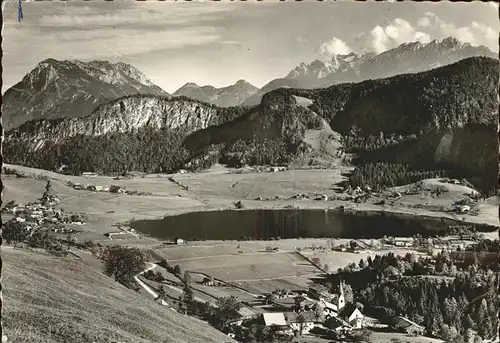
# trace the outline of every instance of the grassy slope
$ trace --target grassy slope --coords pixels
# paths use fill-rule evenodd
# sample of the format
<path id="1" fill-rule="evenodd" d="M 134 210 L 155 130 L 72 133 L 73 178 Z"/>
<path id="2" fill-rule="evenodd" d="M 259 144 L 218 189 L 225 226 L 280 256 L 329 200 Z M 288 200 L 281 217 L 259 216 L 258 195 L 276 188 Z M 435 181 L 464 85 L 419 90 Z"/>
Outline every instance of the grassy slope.
<path id="1" fill-rule="evenodd" d="M 9 337 L 9 341 L 18 343 L 25 342 L 86 342 L 108 342 L 114 339 L 120 341 L 139 343 L 146 342 L 219 342 L 230 341 L 225 335 L 211 328 L 206 324 L 193 318 L 180 315 L 124 287 L 92 268 L 88 267 L 77 261 L 64 260 L 40 253 L 8 249 L 2 249 L 2 258 L 4 263 L 2 277 L 4 306 L 2 315 L 3 333 Z"/>

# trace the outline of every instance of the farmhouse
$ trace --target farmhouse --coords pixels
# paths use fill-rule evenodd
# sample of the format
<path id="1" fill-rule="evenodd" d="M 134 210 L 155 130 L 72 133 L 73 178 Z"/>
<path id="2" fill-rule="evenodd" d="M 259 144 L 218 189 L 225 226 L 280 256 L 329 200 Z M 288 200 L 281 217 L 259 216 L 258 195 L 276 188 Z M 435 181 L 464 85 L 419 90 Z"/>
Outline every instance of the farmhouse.
<path id="1" fill-rule="evenodd" d="M 425 328 L 410 320 L 404 317 L 400 316 L 395 318 L 393 323 L 392 325 L 393 329 L 399 332 L 403 332 L 408 334 L 412 334 L 423 335 L 425 330 Z"/>
<path id="2" fill-rule="evenodd" d="M 298 332 L 301 334 L 307 334 L 314 328 L 316 320 L 316 315 L 312 312 L 305 312 L 298 314 L 294 312 L 288 312 L 284 314 L 287 323 L 290 328 L 293 332 Z"/>
<path id="3" fill-rule="evenodd" d="M 177 238 L 176 240 L 176 244 L 179 245 L 183 245 L 185 243 L 183 239 L 181 238 Z"/>
<path id="4" fill-rule="evenodd" d="M 122 194 L 125 193 L 125 189 L 119 186 L 113 185 L 112 184 L 109 188 L 109 191 L 112 193 Z"/>
<path id="5" fill-rule="evenodd" d="M 201 283 L 204 286 L 214 286 L 215 284 L 213 280 L 213 279 L 206 277 L 205 276 Z"/>

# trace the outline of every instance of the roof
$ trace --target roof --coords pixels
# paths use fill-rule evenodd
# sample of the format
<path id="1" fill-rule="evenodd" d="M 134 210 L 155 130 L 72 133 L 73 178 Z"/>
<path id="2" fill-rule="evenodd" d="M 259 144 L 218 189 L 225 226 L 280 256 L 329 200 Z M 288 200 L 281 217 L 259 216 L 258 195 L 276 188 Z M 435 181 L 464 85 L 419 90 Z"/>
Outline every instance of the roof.
<path id="1" fill-rule="evenodd" d="M 255 314 L 250 309 L 246 307 L 243 307 L 238 310 L 238 314 L 243 317 L 249 316 L 253 316 Z"/>
<path id="2" fill-rule="evenodd" d="M 334 304 L 330 302 L 323 300 L 321 300 L 317 302 L 318 305 L 322 307 L 330 309 L 334 311 L 337 311 L 337 306 Z"/>
<path id="3" fill-rule="evenodd" d="M 286 323 L 285 317 L 283 313 L 263 313 L 262 315 L 264 322 L 265 325 L 268 326 L 276 325 L 279 326 L 287 326 L 287 321 Z"/>
<path id="4" fill-rule="evenodd" d="M 404 329 L 411 326 L 417 327 L 423 329 L 424 329 L 424 327 L 412 321 L 407 318 L 400 316 L 395 319 L 395 325 L 399 327 Z"/>
<path id="5" fill-rule="evenodd" d="M 343 307 L 339 314 L 341 317 L 346 318 L 348 317 L 357 309 L 355 305 L 353 304 L 347 303 L 344 308 Z"/>
<path id="6" fill-rule="evenodd" d="M 345 328 L 350 328 L 351 326 L 350 324 L 341 318 L 337 317 L 329 317 L 327 318 L 328 326 L 334 329 L 339 327 L 340 326 L 347 327 Z"/>
<path id="7" fill-rule="evenodd" d="M 288 312 L 284 314 L 286 320 L 288 324 L 295 323 L 300 323 L 301 321 L 301 316 L 304 323 L 316 322 L 316 316 L 314 312 L 309 311 L 307 312 L 298 313 L 294 312 Z"/>

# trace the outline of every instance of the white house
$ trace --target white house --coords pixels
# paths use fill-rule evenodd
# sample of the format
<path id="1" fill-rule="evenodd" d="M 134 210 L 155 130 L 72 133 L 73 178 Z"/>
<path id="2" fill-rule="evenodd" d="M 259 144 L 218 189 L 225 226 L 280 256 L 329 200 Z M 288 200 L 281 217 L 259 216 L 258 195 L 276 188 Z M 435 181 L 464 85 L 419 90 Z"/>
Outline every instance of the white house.
<path id="1" fill-rule="evenodd" d="M 181 245 L 185 243 L 183 239 L 182 238 L 178 238 L 177 240 L 176 238 L 176 243 L 177 245 Z"/>

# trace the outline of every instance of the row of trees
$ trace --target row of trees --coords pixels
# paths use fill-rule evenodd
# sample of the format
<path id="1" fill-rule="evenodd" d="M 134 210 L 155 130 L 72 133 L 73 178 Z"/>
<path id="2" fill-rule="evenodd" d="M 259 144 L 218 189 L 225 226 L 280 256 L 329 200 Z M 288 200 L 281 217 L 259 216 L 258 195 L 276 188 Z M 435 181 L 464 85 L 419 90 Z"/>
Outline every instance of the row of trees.
<path id="1" fill-rule="evenodd" d="M 351 187 L 364 186 L 369 185 L 374 191 L 380 191 L 386 188 L 409 184 L 431 178 L 438 178 L 447 177 L 449 172 L 442 170 L 431 171 L 427 170 L 417 170 L 407 164 L 403 164 L 383 162 L 376 163 L 365 163 L 356 168 L 353 173 L 349 178 L 349 183 Z"/>

